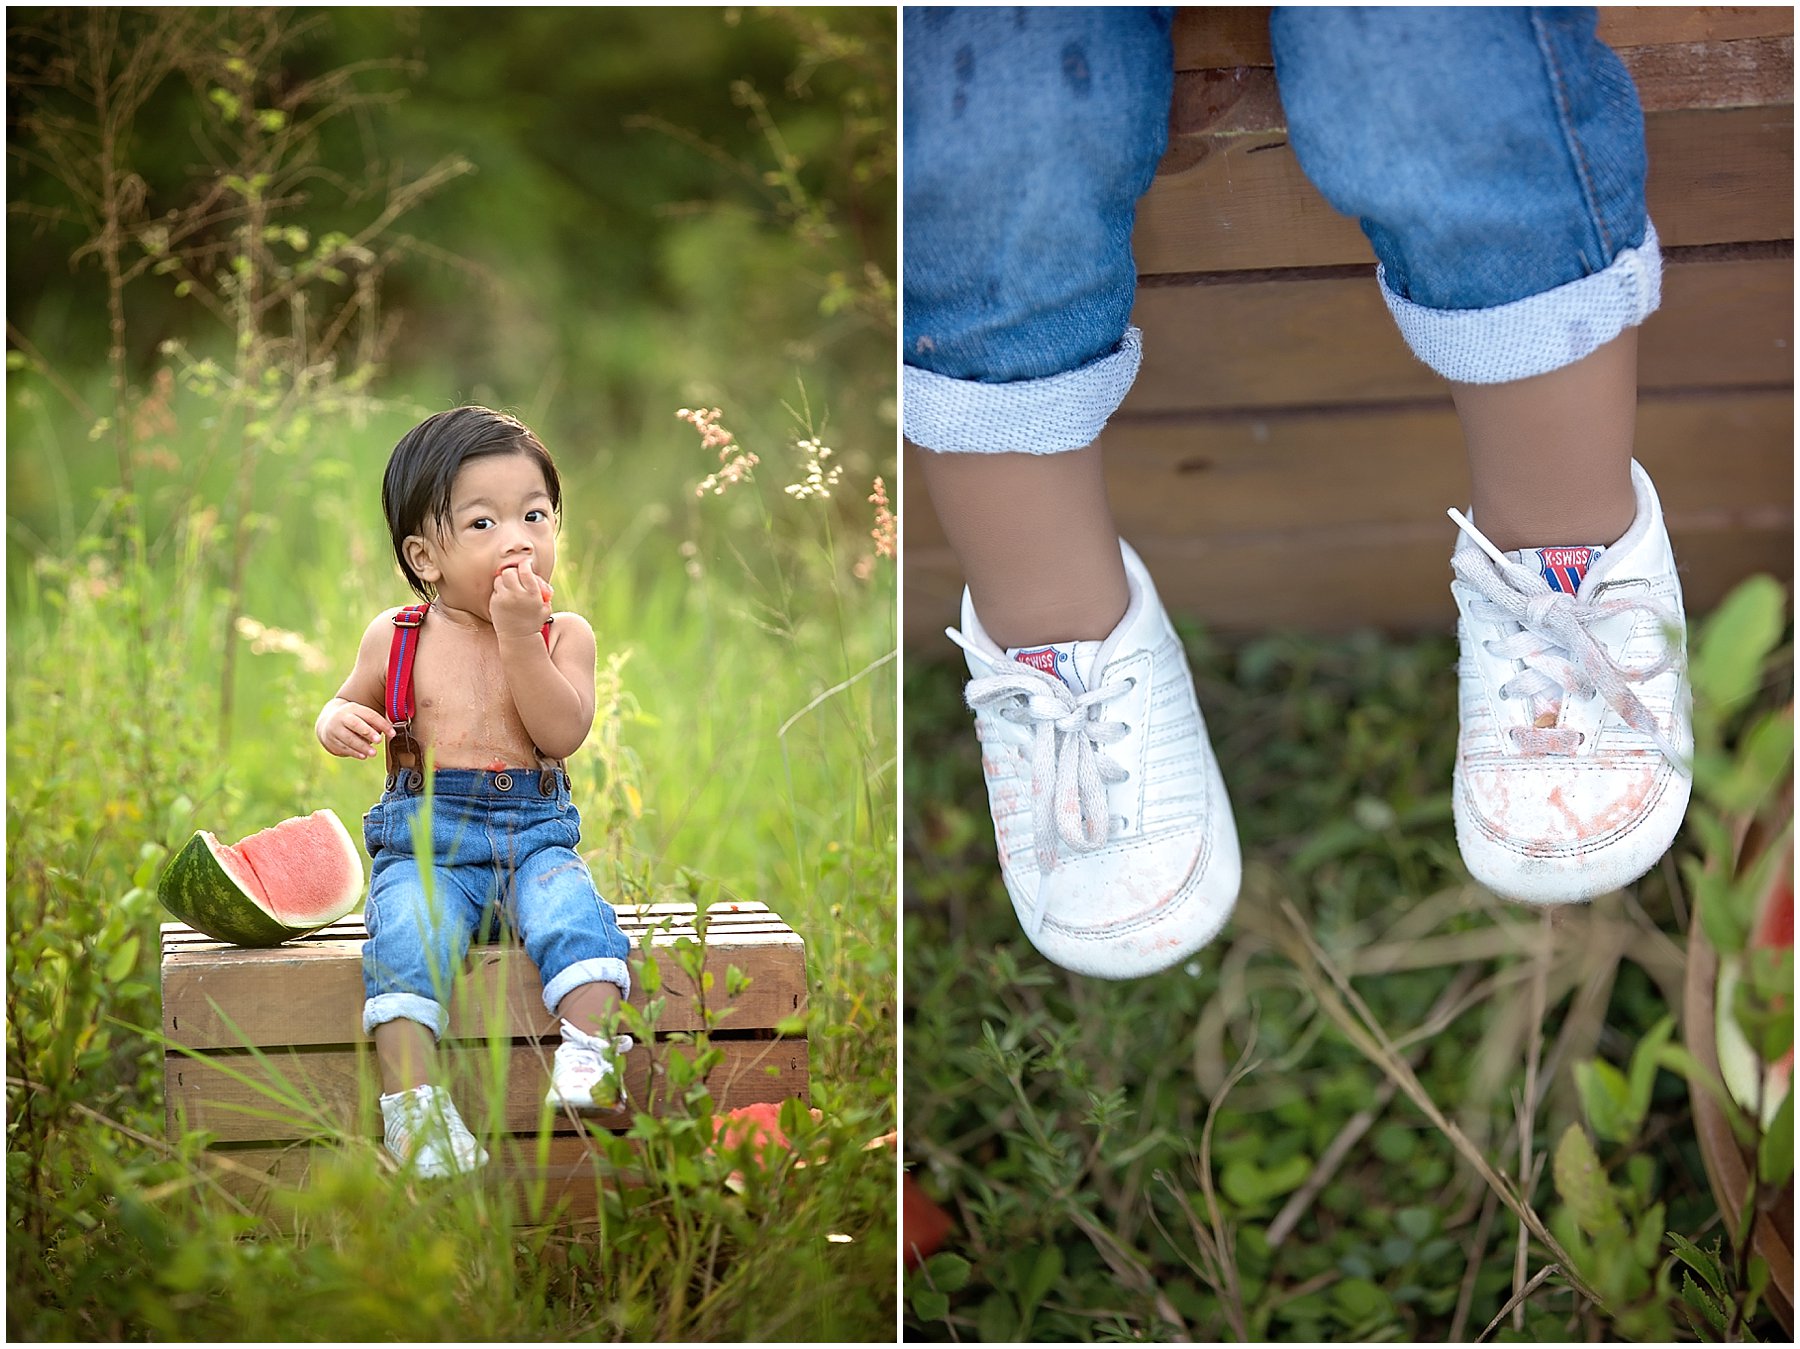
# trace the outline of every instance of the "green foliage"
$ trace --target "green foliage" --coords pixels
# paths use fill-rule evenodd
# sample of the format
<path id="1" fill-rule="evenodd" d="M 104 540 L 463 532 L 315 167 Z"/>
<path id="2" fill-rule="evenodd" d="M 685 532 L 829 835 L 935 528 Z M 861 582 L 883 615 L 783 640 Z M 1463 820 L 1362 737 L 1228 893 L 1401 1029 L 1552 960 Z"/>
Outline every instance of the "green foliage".
<path id="1" fill-rule="evenodd" d="M 1695 692 L 1697 722 L 1710 727 L 1741 712 L 1744 703 L 1763 682 L 1766 660 L 1781 640 L 1786 624 L 1786 597 L 1780 584 L 1769 576 L 1752 577 L 1732 591 L 1696 634 L 1688 668 Z"/>
<path id="2" fill-rule="evenodd" d="M 1564 1132 L 1555 1152 L 1553 1180 L 1564 1206 L 1552 1213 L 1551 1227 L 1581 1274 L 1605 1300 L 1611 1318 L 1629 1340 L 1665 1340 L 1670 1338 L 1673 1324 L 1666 1304 L 1671 1290 L 1657 1275 L 1667 1206 L 1650 1198 L 1651 1167 L 1637 1167 L 1628 1186 L 1613 1185 L 1580 1124 L 1571 1123 Z"/>
<path id="3" fill-rule="evenodd" d="M 1449 793 L 1456 727 L 1452 642 L 1261 636 L 1228 643 L 1191 632 L 1186 641 L 1248 859 L 1242 895 L 1227 933 L 1188 965 L 1153 979 L 1114 985 L 1065 975 L 1034 954 L 1019 933 L 999 877 L 959 668 L 917 660 L 906 669 L 906 1150 L 910 1172 L 958 1221 L 945 1249 L 908 1277 L 906 1315 L 918 1338 L 969 1339 L 1021 1331 L 1024 1253 L 1061 1252 L 1060 1286 L 1030 1313 L 1035 1339 L 1410 1341 L 1695 1337 L 1674 1254 L 1739 1215 L 1720 1213 L 1699 1160 L 1688 1090 L 1696 1066 L 1673 1032 L 1681 975 L 1660 957 L 1684 912 L 1672 870 L 1645 877 L 1627 905 L 1609 899 L 1556 917 L 1498 903 L 1467 882 L 1451 827 Z M 1526 1277 L 1568 1260 L 1489 1330 L 1514 1293 L 1518 1224 L 1457 1148 L 1322 1009 L 1332 985 L 1298 957 L 1284 902 L 1404 1056 L 1430 1100 L 1502 1177 L 1528 1176 L 1520 1192 L 1559 1249 L 1528 1240 Z M 1720 780 L 1738 773 L 1738 730 L 1786 709 L 1790 671 L 1778 641 L 1735 639 L 1757 670 L 1724 728 Z M 1693 1280 L 1741 1339 L 1779 1334 L 1746 1269 Z M 1531 1161 L 1521 1163 L 1518 1109 L 1537 1055 Z M 1709 846 L 1703 822 L 1676 842 L 1679 875 Z M 1773 987 L 1783 970 L 1772 960 L 1757 985 Z M 1532 1012 L 1536 980 L 1544 981 L 1543 1017 Z"/>

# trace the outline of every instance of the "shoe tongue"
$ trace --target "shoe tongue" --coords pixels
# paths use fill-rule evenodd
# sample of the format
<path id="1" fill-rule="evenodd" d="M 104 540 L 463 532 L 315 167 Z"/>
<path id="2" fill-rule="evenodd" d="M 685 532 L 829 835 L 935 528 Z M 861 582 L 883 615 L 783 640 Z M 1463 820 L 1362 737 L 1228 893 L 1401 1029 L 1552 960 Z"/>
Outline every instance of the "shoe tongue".
<path id="1" fill-rule="evenodd" d="M 1551 590 L 1575 596 L 1589 569 L 1606 551 L 1603 546 L 1584 546 L 1531 547 L 1506 553 L 1509 559 L 1537 572 Z"/>
<path id="2" fill-rule="evenodd" d="M 1095 660 L 1104 642 L 1095 640 L 1078 640 L 1035 647 L 1007 648 L 1005 654 L 1011 659 L 1059 678 L 1076 694 L 1086 693 L 1092 684 Z"/>

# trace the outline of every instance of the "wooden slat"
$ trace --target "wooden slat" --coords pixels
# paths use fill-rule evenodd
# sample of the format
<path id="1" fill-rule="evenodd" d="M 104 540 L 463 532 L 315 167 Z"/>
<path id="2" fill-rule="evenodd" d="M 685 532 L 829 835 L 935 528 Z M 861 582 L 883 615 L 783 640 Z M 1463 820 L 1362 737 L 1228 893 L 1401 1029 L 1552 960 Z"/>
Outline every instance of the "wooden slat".
<path id="1" fill-rule="evenodd" d="M 218 940 L 180 924 L 164 924 L 162 928 L 162 949 L 166 955 L 216 954 L 254 949 L 304 950 L 334 942 L 361 942 L 368 936 L 361 914 L 356 914 L 284 944 L 279 948 L 246 948 Z M 719 936 L 791 933 L 792 929 L 773 913 L 735 915 L 731 920 L 717 919 L 708 924 L 708 931 Z M 657 947 L 670 946 L 682 939 L 697 940 L 700 930 L 690 921 L 678 919 L 654 930 L 654 943 Z M 625 930 L 635 947 L 641 945 L 643 933 Z"/>
<path id="2" fill-rule="evenodd" d="M 1604 6 L 1599 9 L 1598 37 L 1615 48 L 1679 42 L 1690 43 L 1745 39 L 1794 34 L 1794 12 L 1792 6 L 1746 7 Z"/>
<path id="3" fill-rule="evenodd" d="M 1373 253 L 1353 219 L 1336 214 L 1304 176 L 1282 132 L 1257 135 L 1188 138 L 1172 147 L 1164 169 L 1139 205 L 1132 247 L 1142 276 L 1253 269 L 1373 264 Z M 1792 238 L 1793 124 L 1790 106 L 1650 113 L 1646 118 L 1649 153 L 1648 207 L 1665 247 Z"/>
<path id="4" fill-rule="evenodd" d="M 1104 436 L 1110 495 L 1119 527 L 1150 563 L 1169 609 L 1226 630 L 1294 626 L 1323 633 L 1368 625 L 1412 631 L 1442 627 L 1449 609 L 1447 564 L 1455 528 L 1442 516 L 1445 506 L 1466 504 L 1468 488 L 1459 425 L 1448 403 L 1430 407 L 1116 424 Z M 1739 580 L 1759 569 L 1788 580 L 1792 574 L 1792 402 L 1787 391 L 1717 393 L 1645 398 L 1639 410 L 1638 455 L 1658 482 L 1691 610 L 1703 613 Z M 962 580 L 923 491 L 923 474 L 908 473 L 906 618 L 908 642 L 922 653 L 951 654 L 940 630 L 956 620 Z"/>
<path id="5" fill-rule="evenodd" d="M 696 906 L 690 902 L 667 901 L 648 904 L 613 904 L 620 929 L 636 946 L 644 933 L 654 931 L 660 939 L 665 932 L 671 937 L 693 935 Z M 712 905 L 707 912 L 708 926 L 718 928 L 782 922 L 777 912 L 758 901 L 734 901 Z M 178 922 L 165 922 L 160 926 L 164 950 L 177 946 L 185 950 L 242 950 Z M 359 911 L 347 915 L 306 936 L 296 939 L 299 944 L 342 936 L 362 940 L 367 934 L 363 912 Z"/>
<path id="6" fill-rule="evenodd" d="M 1726 43 L 1649 46 L 1628 50 L 1623 58 L 1637 88 L 1641 106 L 1648 114 L 1697 109 L 1792 106 L 1794 39 L 1789 35 Z M 1228 136 L 1280 137 L 1286 130 L 1286 118 L 1273 70 L 1238 65 L 1230 68 L 1179 71 L 1175 77 L 1170 116 L 1171 152 L 1161 171 L 1177 172 L 1214 147 L 1207 143 L 1183 145 L 1192 137 L 1207 142 Z"/>
<path id="7" fill-rule="evenodd" d="M 167 1120 L 172 1137 L 181 1128 L 212 1131 L 221 1141 L 269 1142 L 310 1137 L 322 1132 L 379 1133 L 373 1056 L 348 1045 L 341 1048 L 267 1053 L 267 1068 L 249 1054 L 195 1057 L 170 1053 L 166 1062 Z M 807 1095 L 808 1047 L 804 1039 L 714 1041 L 725 1057 L 708 1079 L 717 1110 Z M 507 1133 L 536 1132 L 554 1046 L 520 1043 L 510 1048 L 502 1127 Z M 440 1051 L 453 1099 L 472 1130 L 486 1129 L 488 1046 L 467 1046 Z M 650 1104 L 651 1049 L 640 1044 L 627 1057 L 626 1082 L 637 1109 Z M 257 1083 L 286 1083 L 281 1097 L 297 1097 L 308 1107 L 301 1111 L 270 1097 Z M 593 1120 L 606 1128 L 624 1128 L 630 1123 L 628 1113 L 594 1114 Z M 566 1117 L 551 1117 L 557 1133 L 577 1129 Z M 662 1044 L 659 1056 L 672 1051 Z"/>
<path id="8" fill-rule="evenodd" d="M 360 915 L 351 915 L 308 937 L 274 948 L 252 951 L 219 942 L 178 923 L 163 925 L 164 1032 L 192 1048 L 234 1048 L 244 1043 L 298 1045 L 350 1043 L 360 1037 L 360 948 L 367 935 Z M 714 905 L 708 912 L 708 970 L 714 975 L 713 1007 L 722 1006 L 726 970 L 734 965 L 753 979 L 721 1027 L 738 1030 L 772 1024 L 805 1008 L 804 943 L 765 905 L 747 901 Z M 484 1038 L 488 1007 L 502 1006 L 511 1018 L 505 1034 L 541 1034 L 554 1023 L 542 1006 L 540 981 L 529 959 L 515 948 L 502 945 L 472 947 L 452 1012 L 450 1038 Z M 693 904 L 616 905 L 621 928 L 638 948 L 648 933 L 658 949 L 695 936 Z M 666 1001 L 663 1030 L 698 1029 L 699 1013 L 690 984 L 667 955 L 662 957 Z"/>
<path id="9" fill-rule="evenodd" d="M 1677 110 L 1792 105 L 1794 47 L 1792 34 L 1739 41 L 1662 44 L 1624 50 L 1620 54 L 1639 92 L 1641 106 L 1649 113 Z"/>
<path id="10" fill-rule="evenodd" d="M 1409 352 L 1382 300 L 1371 273 L 1346 277 L 1232 281 L 1198 286 L 1147 286 L 1139 289 L 1132 321 L 1144 330 L 1144 357 L 1137 381 L 1119 413 L 1121 417 L 1169 411 L 1374 402 L 1446 396 L 1445 382 Z M 1665 267 L 1662 308 L 1644 325 L 1640 338 L 1640 386 L 1646 390 L 1792 382 L 1793 266 L 1791 256 L 1743 261 L 1672 262 Z"/>
<path id="11" fill-rule="evenodd" d="M 1171 31 L 1175 70 L 1238 66 L 1272 66 L 1272 58 L 1268 28 L 1270 8 L 1255 6 L 1183 7 L 1176 10 Z"/>
<path id="12" fill-rule="evenodd" d="M 1241 543 L 1189 536 L 1132 539 L 1157 581 L 1160 596 L 1173 614 L 1193 616 L 1220 633 L 1251 633 L 1290 629 L 1328 635 L 1366 628 L 1396 633 L 1453 631 L 1455 615 L 1448 591 L 1450 543 L 1435 526 L 1411 526 L 1407 531 L 1382 530 L 1378 539 L 1367 535 Z M 1676 545 L 1688 606 L 1695 615 L 1709 611 L 1736 582 L 1761 571 L 1784 577 L 1790 573 L 1795 534 L 1790 526 L 1687 533 Z M 960 654 L 943 636 L 943 627 L 955 624 L 961 579 L 948 552 L 935 551 L 909 557 L 906 595 L 909 648 L 920 658 L 956 663 Z"/>
<path id="13" fill-rule="evenodd" d="M 1447 404 L 1394 410 L 1331 410 L 1325 413 L 1115 425 L 1104 437 L 1111 506 L 1125 536 L 1201 534 L 1217 539 L 1268 535 L 1294 543 L 1315 531 L 1397 527 L 1420 523 L 1448 532 L 1444 507 L 1466 505 L 1469 486 L 1460 428 L 1453 409 Z M 1770 520 L 1758 513 L 1773 508 L 1790 520 L 1794 425 L 1791 396 L 1780 391 L 1644 400 L 1639 413 L 1638 454 L 1655 479 L 1670 520 L 1717 528 Z M 944 542 L 931 511 L 913 513 L 907 546 L 931 550 Z"/>
<path id="14" fill-rule="evenodd" d="M 1654 44 L 1718 42 L 1793 34 L 1794 12 L 1791 7 L 1670 7 L 1601 6 L 1597 32 L 1601 40 L 1619 50 Z M 1183 7 L 1176 12 L 1171 35 L 1177 70 L 1239 66 L 1272 66 L 1268 29 L 1269 7 L 1234 6 L 1230 7 Z"/>
<path id="15" fill-rule="evenodd" d="M 253 951 L 231 948 L 228 953 L 175 951 L 163 961 L 164 1032 L 171 1040 L 197 1050 L 243 1046 L 348 1044 L 362 1038 L 360 1019 L 364 999 L 359 940 L 337 938 Z M 792 932 L 740 932 L 712 930 L 704 970 L 713 974 L 712 1007 L 725 1007 L 726 972 L 732 965 L 750 977 L 751 984 L 734 1002 L 720 1029 L 739 1030 L 770 1026 L 805 1009 L 807 992 L 803 943 Z M 489 1008 L 506 1008 L 511 1033 L 540 1033 L 554 1025 L 554 1018 L 544 1009 L 538 972 L 523 951 L 506 947 L 476 947 L 470 952 L 452 1004 L 448 1038 L 485 1038 Z M 693 987 L 669 954 L 659 958 L 666 1000 L 660 1028 L 670 1031 L 700 1028 L 700 1010 Z M 630 1002 L 641 1007 L 647 1001 L 641 979 L 635 977 Z"/>

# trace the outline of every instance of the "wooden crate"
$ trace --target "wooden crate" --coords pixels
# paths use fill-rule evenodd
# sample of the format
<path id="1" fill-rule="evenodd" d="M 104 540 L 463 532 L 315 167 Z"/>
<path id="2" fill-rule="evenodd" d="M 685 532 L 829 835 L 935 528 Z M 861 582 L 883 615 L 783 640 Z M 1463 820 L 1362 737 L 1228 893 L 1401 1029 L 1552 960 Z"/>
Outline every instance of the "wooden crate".
<path id="1" fill-rule="evenodd" d="M 1139 380 L 1101 438 L 1118 527 L 1141 551 L 1169 608 L 1221 629 L 1450 630 L 1449 560 L 1455 534 L 1443 508 L 1468 503 L 1462 440 L 1445 382 L 1410 354 L 1375 288 L 1372 250 L 1354 221 L 1336 214 L 1305 178 L 1289 145 L 1274 79 L 1264 7 L 1181 8 L 1173 26 L 1176 74 L 1169 151 L 1139 208 L 1133 242 L 1141 282 L 1132 319 L 1146 334 Z M 1602 7 L 1599 32 L 1631 70 L 1646 111 L 1649 206 L 1665 247 L 1664 303 L 1640 335 L 1639 455 L 1660 488 L 1690 612 L 1704 613 L 1736 582 L 1757 571 L 1793 576 L 1793 9 L 1788 7 Z M 941 628 L 955 620 L 962 581 L 909 450 L 903 515 L 907 640 L 922 656 L 956 657 Z"/>
<path id="2" fill-rule="evenodd" d="M 318 1140 L 341 1134 L 380 1136 L 373 1043 L 361 1031 L 363 922 L 354 915 L 307 937 L 273 948 L 252 950 L 221 943 L 178 923 L 163 924 L 161 972 L 164 1010 L 166 1117 L 170 1137 L 195 1128 L 212 1133 L 232 1191 L 256 1201 L 265 1174 L 303 1183 Z M 481 1135 L 488 1125 L 493 1040 L 507 1044 L 501 1154 L 489 1167 L 514 1182 L 549 1179 L 552 1202 L 566 1192 L 576 1214 L 593 1212 L 589 1140 L 575 1118 L 542 1109 L 558 1022 L 543 1006 L 540 978 L 530 960 L 516 944 L 472 947 L 453 995 L 450 1022 L 438 1051 L 453 1097 L 471 1128 Z M 712 978 L 705 1006 L 724 1013 L 712 1036 L 725 1058 L 708 1079 L 717 1110 L 808 1095 L 808 1044 L 803 1035 L 776 1035 L 777 1024 L 806 1011 L 808 988 L 803 940 L 765 905 L 715 904 L 708 913 L 703 972 Z M 675 1050 L 667 1037 L 703 1027 L 700 993 L 672 958 L 675 942 L 697 937 L 693 904 L 615 905 L 621 927 L 633 944 L 633 1005 L 647 1001 L 640 976 L 646 935 L 663 979 L 657 1044 L 637 1044 L 627 1058 L 626 1081 L 632 1107 L 660 1110 L 666 1091 L 652 1065 Z M 727 970 L 735 966 L 750 982 L 735 998 L 726 998 Z M 539 1167 L 534 1155 L 540 1127 L 550 1131 L 549 1168 Z M 615 1131 L 629 1126 L 628 1111 L 587 1117 Z"/>

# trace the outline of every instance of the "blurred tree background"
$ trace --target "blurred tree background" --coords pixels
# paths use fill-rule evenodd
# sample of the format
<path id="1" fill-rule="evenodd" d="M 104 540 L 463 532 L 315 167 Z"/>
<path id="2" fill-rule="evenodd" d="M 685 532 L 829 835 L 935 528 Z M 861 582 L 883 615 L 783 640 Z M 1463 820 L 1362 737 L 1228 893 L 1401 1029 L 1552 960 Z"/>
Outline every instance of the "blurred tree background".
<path id="1" fill-rule="evenodd" d="M 359 94 L 351 112 L 320 124 L 316 160 L 281 219 L 319 239 L 370 220 L 395 188 L 448 163 L 467 162 L 396 220 L 363 270 L 379 270 L 381 354 L 375 388 L 428 411 L 476 400 L 518 411 L 578 477 L 591 468 L 604 492 L 577 499 L 603 529 L 623 527 L 640 502 L 712 468 L 673 413 L 678 406 L 721 405 L 767 442 L 821 433 L 862 483 L 891 464 L 895 430 L 892 285 L 896 240 L 893 10 L 880 8 L 370 8 L 215 12 L 196 37 L 222 53 L 274 21 L 286 28 L 261 105 L 310 81 L 347 71 Z M 108 330 L 106 279 L 74 218 L 68 193 L 13 115 L 9 136 L 8 337 L 75 391 L 104 391 Z M 195 110 L 221 94 L 187 69 L 152 89 L 116 152 L 143 192 L 136 219 L 150 225 L 211 189 L 223 156 Z M 166 341 L 229 354 L 230 332 L 152 269 L 127 284 L 129 378 L 145 381 Z M 42 455 L 13 436 L 8 458 L 9 562 L 21 560 L 20 538 L 53 539 L 56 485 Z M 15 92 L 42 86 L 43 33 L 77 11 L 9 8 L 9 73 Z M 116 480 L 108 453 L 60 466 L 74 498 Z M 160 21 L 157 11 L 115 11 L 123 34 Z M 381 425 L 369 450 L 376 472 L 393 440 Z M 360 279 L 350 267 L 340 286 L 347 295 Z M 844 509 L 867 516 L 858 493 Z"/>

